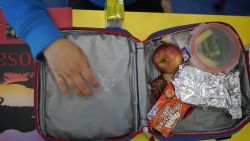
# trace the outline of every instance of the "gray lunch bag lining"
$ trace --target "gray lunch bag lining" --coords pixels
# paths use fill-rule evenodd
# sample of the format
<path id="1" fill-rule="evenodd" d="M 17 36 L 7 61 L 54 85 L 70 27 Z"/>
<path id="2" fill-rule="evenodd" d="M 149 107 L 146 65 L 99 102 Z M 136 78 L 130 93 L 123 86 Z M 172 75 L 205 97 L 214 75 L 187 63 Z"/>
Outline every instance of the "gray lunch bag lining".
<path id="1" fill-rule="evenodd" d="M 117 137 L 127 135 L 137 130 L 139 126 L 137 105 L 138 103 L 137 89 L 136 84 L 137 84 L 135 68 L 136 62 L 136 55 L 135 44 L 130 39 L 121 36 L 82 31 L 66 31 L 65 34 L 70 40 L 78 45 L 85 53 L 88 59 L 92 71 L 100 83 L 100 88 L 90 88 L 94 95 L 89 97 L 79 97 L 69 88 L 70 96 L 65 96 L 60 93 L 49 68 L 46 63 L 40 64 L 40 78 L 39 100 L 39 123 L 41 130 L 45 134 L 49 136 L 77 141 L 78 140 L 103 139 Z"/>

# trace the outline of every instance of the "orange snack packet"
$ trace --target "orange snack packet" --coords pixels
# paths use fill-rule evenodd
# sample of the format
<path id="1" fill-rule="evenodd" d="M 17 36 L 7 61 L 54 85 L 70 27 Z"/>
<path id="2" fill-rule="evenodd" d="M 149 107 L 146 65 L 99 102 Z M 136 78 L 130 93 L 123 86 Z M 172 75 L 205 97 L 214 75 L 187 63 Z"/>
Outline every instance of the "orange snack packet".
<path id="1" fill-rule="evenodd" d="M 165 88 L 162 93 L 159 99 L 158 100 L 147 115 L 149 122 L 149 126 L 155 129 L 160 132 L 163 136 L 168 137 L 171 132 L 181 118 L 183 118 L 190 106 L 184 103 L 179 99 L 176 97 L 173 85 L 171 84 L 173 83 L 169 83 Z"/>

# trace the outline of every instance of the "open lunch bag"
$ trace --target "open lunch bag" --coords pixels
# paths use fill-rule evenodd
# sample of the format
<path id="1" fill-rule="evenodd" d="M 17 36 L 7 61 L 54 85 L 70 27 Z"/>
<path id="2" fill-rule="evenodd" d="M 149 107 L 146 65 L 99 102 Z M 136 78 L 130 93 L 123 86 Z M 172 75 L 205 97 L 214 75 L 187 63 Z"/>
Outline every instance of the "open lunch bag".
<path id="1" fill-rule="evenodd" d="M 241 111 L 239 116 L 235 119 L 224 109 L 216 108 L 212 108 L 191 104 L 189 113 L 178 122 L 168 137 L 164 137 L 158 131 L 153 131 L 160 140 L 182 140 L 220 139 L 229 137 L 234 133 L 238 131 L 250 121 L 250 92 L 249 79 L 243 45 L 235 30 L 229 24 L 218 22 L 211 23 L 202 23 L 187 25 L 171 28 L 154 33 L 145 40 L 141 41 L 134 37 L 127 31 L 120 29 L 105 29 L 85 28 L 67 27 L 62 30 L 67 38 L 80 47 L 87 56 L 91 70 L 100 83 L 98 88 L 90 88 L 94 96 L 86 97 L 78 97 L 68 86 L 69 96 L 64 96 L 59 90 L 53 77 L 50 69 L 45 61 L 37 62 L 35 69 L 36 76 L 35 83 L 35 112 L 36 126 L 41 135 L 45 137 L 49 140 L 58 141 L 74 141 L 97 140 L 129 140 L 139 133 L 143 132 L 147 132 L 145 127 L 149 127 L 148 114 L 155 103 L 150 87 L 151 82 L 162 74 L 160 73 L 152 62 L 152 54 L 159 46 L 167 42 L 183 48 L 181 49 L 184 57 L 185 64 L 196 69 L 197 64 L 189 62 L 192 60 L 192 53 L 188 47 L 194 35 L 195 30 L 212 25 L 229 29 L 227 33 L 234 36 L 233 41 L 239 43 L 239 47 L 230 52 L 232 58 L 234 58 L 234 64 L 229 66 L 230 69 L 224 72 L 238 71 L 239 75 L 238 90 L 240 94 L 240 100 L 236 101 Z M 216 41 L 218 46 L 232 43 L 223 38 L 223 42 Z M 146 128 L 151 132 L 147 134 L 153 134 L 150 128 Z M 224 48 L 221 52 L 229 50 Z M 217 38 L 220 33 L 215 33 Z M 232 57 L 236 54 L 239 58 Z M 231 99 L 233 106 L 235 101 Z M 216 30 L 211 29 L 214 33 Z"/>

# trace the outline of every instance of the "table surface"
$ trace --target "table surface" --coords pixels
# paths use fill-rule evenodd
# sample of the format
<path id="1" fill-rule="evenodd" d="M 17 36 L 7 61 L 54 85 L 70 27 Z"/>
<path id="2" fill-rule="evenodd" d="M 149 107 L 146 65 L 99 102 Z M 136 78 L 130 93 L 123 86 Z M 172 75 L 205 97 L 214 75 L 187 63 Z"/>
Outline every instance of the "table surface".
<path id="1" fill-rule="evenodd" d="M 125 12 L 125 19 L 123 24 L 123 28 L 129 31 L 132 35 L 141 40 L 145 40 L 150 34 L 158 31 L 164 29 L 177 26 L 195 23 L 214 21 L 224 22 L 228 23 L 234 27 L 238 33 L 244 45 L 250 44 L 250 16 L 232 16 L 210 15 L 183 14 L 157 13 L 133 12 Z M 105 14 L 103 11 L 85 10 L 73 10 L 73 26 L 80 27 L 86 27 L 105 28 Z M 250 124 L 248 124 L 239 132 L 233 135 L 231 139 L 225 140 L 226 141 L 248 141 L 248 135 L 250 131 Z M 143 134 L 139 134 L 132 140 L 136 141 L 147 140 L 147 137 Z M 209 141 L 214 141 L 212 140 L 206 140 Z"/>

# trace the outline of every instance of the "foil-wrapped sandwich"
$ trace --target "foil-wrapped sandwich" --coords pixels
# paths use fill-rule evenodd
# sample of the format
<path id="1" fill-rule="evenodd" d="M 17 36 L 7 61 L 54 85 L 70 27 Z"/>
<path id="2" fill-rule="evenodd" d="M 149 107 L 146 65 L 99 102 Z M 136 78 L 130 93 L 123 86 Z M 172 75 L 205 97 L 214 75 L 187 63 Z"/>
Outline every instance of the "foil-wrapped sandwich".
<path id="1" fill-rule="evenodd" d="M 191 66 L 185 65 L 181 65 L 178 72 L 174 77 L 172 81 L 174 85 L 177 97 L 181 99 L 182 101 L 186 103 L 200 106 L 206 109 L 213 108 L 217 108 L 222 109 L 226 111 L 232 115 L 232 119 L 242 118 L 241 101 L 241 95 L 240 84 L 239 71 L 233 70 L 228 73 L 216 73 L 216 74 L 203 71 Z"/>

